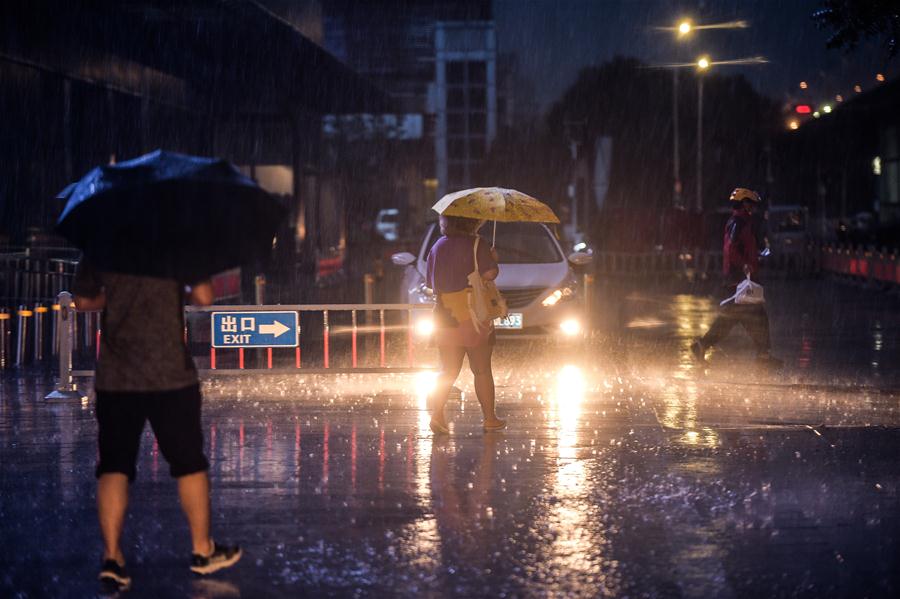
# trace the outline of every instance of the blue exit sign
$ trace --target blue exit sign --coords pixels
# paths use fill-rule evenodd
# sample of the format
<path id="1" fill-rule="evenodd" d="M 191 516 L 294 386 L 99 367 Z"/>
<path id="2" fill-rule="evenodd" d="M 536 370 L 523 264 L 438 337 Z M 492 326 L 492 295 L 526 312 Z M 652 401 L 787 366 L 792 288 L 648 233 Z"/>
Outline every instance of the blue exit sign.
<path id="1" fill-rule="evenodd" d="M 213 348 L 296 347 L 299 341 L 299 325 L 297 312 L 283 311 L 213 312 L 211 321 Z"/>

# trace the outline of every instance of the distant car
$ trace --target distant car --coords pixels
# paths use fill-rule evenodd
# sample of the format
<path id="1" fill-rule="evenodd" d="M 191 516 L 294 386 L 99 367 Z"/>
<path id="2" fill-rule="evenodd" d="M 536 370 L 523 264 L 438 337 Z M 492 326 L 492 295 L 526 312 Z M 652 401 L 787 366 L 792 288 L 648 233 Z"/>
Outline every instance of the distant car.
<path id="1" fill-rule="evenodd" d="M 591 255 L 581 252 L 575 252 L 567 257 L 554 233 L 545 225 L 534 223 L 500 223 L 497 228 L 496 248 L 499 254 L 500 273 L 495 282 L 508 305 L 509 316 L 494 322 L 499 335 L 525 338 L 544 337 L 550 335 L 574 338 L 582 335 L 583 306 L 581 300 L 581 284 L 572 267 L 590 264 Z M 410 303 L 434 303 L 434 297 L 425 280 L 427 256 L 432 246 L 442 235 L 436 223 L 428 226 L 417 255 L 407 252 L 395 254 L 391 258 L 394 264 L 406 267 L 401 290 L 402 301 Z M 428 334 L 434 325 L 427 320 L 422 320 L 415 325 L 421 334 Z"/>
<path id="2" fill-rule="evenodd" d="M 807 208 L 797 205 L 772 205 L 768 210 L 768 239 L 773 252 L 785 255 L 805 252 L 809 239 L 809 234 L 807 225 L 808 219 Z"/>
<path id="3" fill-rule="evenodd" d="M 401 220 L 400 210 L 396 208 L 387 208 L 379 211 L 375 221 L 375 231 L 383 238 L 387 241 L 395 241 L 399 239 L 400 233 L 400 218 Z"/>

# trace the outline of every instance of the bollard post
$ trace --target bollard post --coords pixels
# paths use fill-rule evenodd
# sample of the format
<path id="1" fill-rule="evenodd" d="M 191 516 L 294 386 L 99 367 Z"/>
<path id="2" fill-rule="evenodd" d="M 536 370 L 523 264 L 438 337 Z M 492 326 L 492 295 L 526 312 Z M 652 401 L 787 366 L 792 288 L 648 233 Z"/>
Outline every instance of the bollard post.
<path id="1" fill-rule="evenodd" d="M 379 312 L 379 323 L 380 321 L 379 330 L 380 356 L 380 366 L 385 368 L 385 348 L 386 350 L 385 341 L 385 310 L 381 309 Z"/>
<path id="2" fill-rule="evenodd" d="M 32 317 L 33 311 L 26 309 L 26 305 L 20 305 L 18 312 L 17 342 L 16 357 L 16 367 L 20 367 L 24 366 L 26 358 L 27 330 L 28 328 L 28 319 Z"/>
<path id="3" fill-rule="evenodd" d="M 254 280 L 255 304 L 258 305 L 265 305 L 265 298 L 266 278 L 264 274 L 257 274 Z"/>
<path id="4" fill-rule="evenodd" d="M 584 312 L 585 330 L 589 332 L 592 331 L 592 310 L 594 290 L 594 285 L 595 277 L 589 273 L 584 273 L 583 278 Z"/>
<path id="5" fill-rule="evenodd" d="M 366 273 L 364 276 L 364 304 L 370 304 L 374 303 L 374 294 L 375 276 L 371 273 Z M 365 316 L 365 321 L 367 325 L 371 325 L 372 321 L 372 312 L 367 310 Z"/>
<path id="6" fill-rule="evenodd" d="M 36 303 L 34 310 L 34 339 L 33 354 L 35 362 L 41 362 L 44 358 L 44 341 L 46 328 L 45 325 L 45 319 L 48 311 L 47 307 L 40 303 Z"/>
<path id="7" fill-rule="evenodd" d="M 67 400 L 76 399 L 80 401 L 84 399 L 85 395 L 77 390 L 72 374 L 72 362 L 73 344 L 75 337 L 74 329 L 75 315 L 73 299 L 70 293 L 64 291 L 59 294 L 57 303 L 60 307 L 59 346 L 59 376 L 56 389 L 45 397 L 46 400 Z"/>
<path id="8" fill-rule="evenodd" d="M 96 332 L 93 312 L 81 312 L 82 318 L 83 347 L 86 349 L 93 347 L 94 342 L 95 340 Z"/>
<path id="9" fill-rule="evenodd" d="M 371 273 L 365 273 L 363 278 L 364 286 L 364 303 L 369 305 L 374 303 L 374 296 L 375 276 Z M 366 310 L 364 317 L 365 326 L 364 341 L 367 354 L 371 352 L 372 346 L 374 340 L 372 336 L 368 334 L 373 323 L 373 314 L 371 310 Z"/>
<path id="10" fill-rule="evenodd" d="M 328 369 L 330 366 L 329 330 L 329 320 L 328 316 L 329 312 L 328 310 L 323 310 L 323 346 L 324 368 Z"/>
<path id="11" fill-rule="evenodd" d="M 260 273 L 254 277 L 254 299 L 256 305 L 265 305 L 266 285 L 266 278 L 264 274 Z M 263 359 L 263 353 L 262 349 L 256 349 L 250 351 L 251 368 L 260 366 Z"/>
<path id="12" fill-rule="evenodd" d="M 357 332 L 358 328 L 357 321 L 357 311 L 352 309 L 351 314 L 352 321 L 351 344 L 351 348 L 352 368 L 357 368 L 358 359 L 357 342 Z"/>
<path id="13" fill-rule="evenodd" d="M 55 357 L 58 355 L 59 347 L 59 343 L 60 307 L 58 303 L 54 303 L 52 306 L 51 327 L 51 355 Z"/>
<path id="14" fill-rule="evenodd" d="M 9 346 L 9 330 L 10 314 L 4 309 L 0 311 L 0 370 L 4 369 L 8 366 Z"/>

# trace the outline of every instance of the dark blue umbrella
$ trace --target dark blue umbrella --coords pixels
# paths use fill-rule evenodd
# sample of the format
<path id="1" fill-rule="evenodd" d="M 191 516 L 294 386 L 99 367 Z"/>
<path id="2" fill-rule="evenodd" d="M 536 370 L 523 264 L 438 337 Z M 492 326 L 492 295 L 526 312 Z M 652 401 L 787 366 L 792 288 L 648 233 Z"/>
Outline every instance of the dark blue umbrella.
<path id="1" fill-rule="evenodd" d="M 173 278 L 190 283 L 239 265 L 258 264 L 267 260 L 278 225 L 287 215 L 277 200 L 228 162 L 221 159 L 198 157 L 158 150 L 132 160 L 95 168 L 80 180 L 64 189 L 59 197 L 68 201 L 57 223 L 59 232 L 84 252 L 100 270 Z"/>

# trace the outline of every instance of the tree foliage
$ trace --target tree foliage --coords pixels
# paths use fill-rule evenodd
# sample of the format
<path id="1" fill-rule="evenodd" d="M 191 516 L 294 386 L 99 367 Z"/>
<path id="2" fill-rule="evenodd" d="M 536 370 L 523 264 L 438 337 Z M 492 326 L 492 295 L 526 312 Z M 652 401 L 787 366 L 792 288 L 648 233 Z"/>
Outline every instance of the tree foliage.
<path id="1" fill-rule="evenodd" d="M 576 80 L 550 110 L 539 126 L 533 123 L 499 134 L 485 164 L 484 180 L 521 189 L 557 206 L 567 195 L 566 188 L 573 179 L 573 159 L 569 149 L 572 142 L 578 143 L 578 158 L 592 165 L 595 142 L 601 135 L 612 139 L 612 162 L 603 214 L 594 215 L 599 222 L 612 223 L 609 214 L 642 214 L 647 222 L 656 222 L 656 214 L 672 209 L 673 199 L 673 71 L 649 67 L 634 58 L 617 57 L 607 63 L 583 69 Z M 757 93 L 744 76 L 715 71 L 703 74 L 703 176 L 705 205 L 708 210 L 721 205 L 736 185 L 760 189 L 766 186 L 766 147 L 774 132 L 783 126 L 777 104 Z M 698 75 L 689 68 L 678 73 L 680 173 L 686 206 L 692 206 L 696 191 L 697 125 L 698 113 Z"/>
<path id="2" fill-rule="evenodd" d="M 854 49 L 863 38 L 879 38 L 885 45 L 890 58 L 895 57 L 900 47 L 900 0 L 823 0 L 821 8 L 812 15 L 820 28 L 832 31 L 827 43 L 828 48 L 841 48 L 849 51 Z"/>

